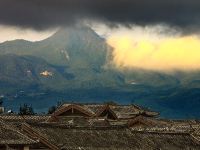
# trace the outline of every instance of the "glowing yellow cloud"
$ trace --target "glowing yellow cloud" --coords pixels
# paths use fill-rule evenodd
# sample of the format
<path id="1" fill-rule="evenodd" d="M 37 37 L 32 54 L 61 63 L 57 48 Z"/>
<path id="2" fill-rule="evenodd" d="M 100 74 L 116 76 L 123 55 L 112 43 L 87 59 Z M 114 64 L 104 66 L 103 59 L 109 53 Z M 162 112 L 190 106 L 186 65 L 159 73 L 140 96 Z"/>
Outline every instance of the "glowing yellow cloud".
<path id="1" fill-rule="evenodd" d="M 139 68 L 155 70 L 169 70 L 178 69 L 187 70 L 200 69 L 200 40 L 197 36 L 177 37 L 171 37 L 154 40 L 145 38 L 145 39 L 134 40 L 135 38 L 128 36 L 121 37 L 119 36 L 116 36 L 108 38 L 107 42 L 114 48 L 113 53 L 113 61 L 118 67 Z"/>

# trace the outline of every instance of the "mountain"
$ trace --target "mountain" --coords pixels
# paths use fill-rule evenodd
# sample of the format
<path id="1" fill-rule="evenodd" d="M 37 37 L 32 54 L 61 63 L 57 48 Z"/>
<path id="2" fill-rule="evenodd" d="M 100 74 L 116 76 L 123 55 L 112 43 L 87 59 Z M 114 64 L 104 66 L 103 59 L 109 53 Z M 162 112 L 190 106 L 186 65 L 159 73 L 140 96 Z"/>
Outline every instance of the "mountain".
<path id="1" fill-rule="evenodd" d="M 64 76 L 60 73 L 53 67 L 44 60 L 40 58 L 32 56 L 19 56 L 12 54 L 7 54 L 5 55 L 0 55 L 0 88 L 1 86 L 0 92 L 5 93 L 9 93 L 8 91 L 12 92 L 26 89 L 38 89 L 38 90 L 47 88 L 52 88 L 56 85 L 58 87 L 62 85 L 65 80 L 66 80 Z M 47 74 L 44 73 L 46 72 Z"/>
<path id="2" fill-rule="evenodd" d="M 0 44 L 0 53 L 3 54 L 29 55 L 34 55 L 32 56 L 40 57 L 44 59 L 51 64 L 61 66 L 69 66 L 73 67 L 73 66 L 77 67 L 78 66 L 82 68 L 89 67 L 97 66 L 102 66 L 105 61 L 107 53 L 107 46 L 104 39 L 97 35 L 91 28 L 84 26 L 78 27 L 71 27 L 65 28 L 60 30 L 50 37 L 44 40 L 37 42 L 32 42 L 21 40 L 10 41 Z"/>
<path id="3" fill-rule="evenodd" d="M 117 83 L 118 85 L 122 81 L 112 81 L 116 78 L 120 77 L 120 73 L 116 74 L 112 71 L 104 69 L 104 65 L 106 65 L 107 57 L 109 48 L 104 39 L 99 36 L 90 28 L 85 26 L 79 27 L 71 27 L 65 28 L 60 30 L 50 37 L 42 41 L 36 42 L 30 42 L 22 40 L 18 40 L 7 42 L 0 44 L 0 55 L 10 54 L 14 54 L 20 56 L 28 55 L 40 58 L 44 60 L 55 68 L 66 77 L 68 81 L 66 87 L 75 88 L 85 87 L 90 86 L 91 83 L 94 86 L 112 86 Z M 73 84 L 73 86 L 70 85 Z"/>
<path id="4" fill-rule="evenodd" d="M 30 103 L 40 112 L 45 110 L 52 105 L 61 100 L 75 100 L 83 102 L 100 102 L 108 100 L 115 100 L 121 104 L 134 103 L 139 104 L 160 111 L 162 116 L 174 118 L 196 118 L 200 117 L 198 110 L 200 103 L 200 71 L 187 72 L 179 71 L 171 73 L 167 73 L 138 69 L 126 70 L 128 69 L 117 69 L 110 64 L 112 49 L 105 40 L 89 27 L 85 26 L 77 26 L 73 27 L 68 27 L 58 30 L 55 34 L 44 40 L 36 42 L 32 42 L 21 40 L 8 41 L 0 44 L 0 95 L 4 95 L 6 100 L 4 104 L 11 109 L 17 110 L 19 105 L 23 103 Z"/>
<path id="5" fill-rule="evenodd" d="M 44 40 L 37 42 L 31 42 L 22 40 L 18 40 L 7 42 L 0 44 L 0 55 L 10 54 L 14 54 L 20 56 L 28 55 L 37 57 L 43 59 L 48 63 L 53 66 L 62 74 L 67 76 L 68 81 L 65 87 L 76 88 L 83 88 L 104 87 L 120 88 L 121 86 L 126 87 L 132 86 L 133 83 L 146 86 L 156 86 L 154 87 L 163 86 L 176 86 L 178 82 L 177 79 L 172 76 L 156 72 L 141 70 L 128 71 L 126 70 L 119 71 L 112 67 L 108 67 L 108 64 L 111 59 L 110 55 L 112 51 L 111 47 L 107 45 L 106 41 L 102 38 L 90 28 L 86 26 L 78 26 L 74 27 L 69 27 L 58 30 L 55 34 L 48 38 Z"/>

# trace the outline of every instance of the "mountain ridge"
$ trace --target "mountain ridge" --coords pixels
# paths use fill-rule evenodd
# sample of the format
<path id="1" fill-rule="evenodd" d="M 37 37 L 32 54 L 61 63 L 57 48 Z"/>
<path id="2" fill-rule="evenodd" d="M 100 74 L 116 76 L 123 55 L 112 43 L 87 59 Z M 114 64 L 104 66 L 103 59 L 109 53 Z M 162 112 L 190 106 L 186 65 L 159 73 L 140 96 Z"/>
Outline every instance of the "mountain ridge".
<path id="1" fill-rule="evenodd" d="M 121 103 L 137 103 L 144 106 L 152 107 L 152 109 L 158 110 L 166 116 L 173 116 L 173 112 L 179 111 L 182 112 L 183 116 L 179 112 L 177 117 L 190 116 L 195 117 L 200 117 L 199 113 L 196 114 L 190 110 L 192 108 L 197 109 L 200 99 L 200 92 L 197 91 L 200 89 L 200 71 L 188 72 L 179 72 L 171 74 L 147 70 L 137 69 L 130 70 L 122 69 L 118 69 L 109 64 L 112 59 L 112 48 L 107 44 L 105 40 L 96 33 L 91 28 L 83 26 L 77 27 L 69 27 L 60 30 L 48 38 L 37 42 L 31 42 L 23 40 L 17 40 L 5 42 L 0 44 L 0 83 L 1 87 L 0 92 L 6 96 L 7 101 L 5 102 L 7 106 L 12 106 L 23 102 L 25 103 L 32 102 L 36 108 L 40 107 L 37 103 L 44 103 L 42 110 L 54 102 L 60 99 L 77 99 L 81 101 L 90 101 L 92 100 L 101 101 L 113 99 Z M 182 101 L 188 105 L 181 108 L 177 106 L 179 102 L 181 107 Z M 28 76 L 26 72 L 31 70 L 35 74 Z M 26 93 L 21 95 L 18 91 L 25 91 Z M 192 103 L 188 103 L 192 97 Z M 43 95 L 37 94 L 39 93 L 46 93 Z M 12 98 L 12 102 L 8 100 Z M 16 93 L 19 97 L 16 98 Z"/>

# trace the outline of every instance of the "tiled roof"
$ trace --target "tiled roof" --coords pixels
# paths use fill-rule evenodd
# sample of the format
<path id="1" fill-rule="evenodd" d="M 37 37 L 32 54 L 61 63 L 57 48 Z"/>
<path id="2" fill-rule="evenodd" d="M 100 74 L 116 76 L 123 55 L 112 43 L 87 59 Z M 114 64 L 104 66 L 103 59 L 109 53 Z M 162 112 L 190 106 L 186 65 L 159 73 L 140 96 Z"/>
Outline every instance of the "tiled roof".
<path id="1" fill-rule="evenodd" d="M 188 149 L 199 150 L 200 148 L 200 131 L 200 123 L 195 121 L 177 121 L 160 119 L 145 117 L 141 115 L 135 118 L 130 120 L 133 124 L 138 121 L 146 124 L 148 126 L 126 126 L 127 120 L 109 120 L 101 118 L 89 118 L 73 116 L 68 117 L 62 116 L 63 119 L 68 119 L 63 122 L 55 122 L 51 123 L 47 122 L 31 122 L 24 127 L 23 125 L 27 123 L 22 123 L 21 129 L 19 131 L 20 125 L 16 128 L 10 121 L 6 122 L 2 121 L 0 130 L 0 142 L 5 142 L 0 144 L 32 144 L 37 141 L 31 139 L 38 139 L 43 144 L 47 144 L 49 148 L 52 145 L 58 149 L 82 149 L 91 150 L 95 149 L 100 150 L 116 150 L 114 149 L 122 150 L 126 149 L 127 150 L 137 149 L 148 150 L 161 149 L 165 150 L 169 149 L 176 150 Z M 76 124 L 75 126 L 71 126 L 71 124 Z"/>
<path id="2" fill-rule="evenodd" d="M 145 109 L 138 107 L 140 106 L 132 105 L 113 105 L 97 104 L 72 104 L 66 103 L 68 104 L 64 104 L 55 111 L 58 112 L 63 109 L 72 105 L 78 106 L 82 108 L 84 110 L 94 115 L 94 116 L 96 115 L 103 110 L 105 106 L 107 106 L 114 112 L 118 119 L 122 119 L 124 118 L 129 119 L 127 118 L 132 118 L 138 115 L 143 114 L 147 116 L 157 116 L 158 114 L 159 113 L 155 112 Z"/>
<path id="3" fill-rule="evenodd" d="M 31 139 L 26 135 L 20 132 L 20 130 L 19 130 L 15 127 L 13 125 L 9 125 L 5 122 L 1 120 L 0 121 L 0 145 L 5 145 L 3 144 L 10 145 L 19 145 L 34 144 L 38 142 Z"/>
<path id="4" fill-rule="evenodd" d="M 200 143 L 200 124 L 194 131 L 192 134 L 192 135 L 195 139 L 199 141 L 199 145 Z"/>
<path id="5" fill-rule="evenodd" d="M 1 119 L 8 122 L 16 122 L 14 121 L 19 122 L 44 122 L 50 118 L 50 116 L 46 115 L 22 115 L 24 116 L 20 115 L 10 115 L 2 114 L 4 115 L 0 115 L 0 119 Z"/>
<path id="6" fill-rule="evenodd" d="M 46 124 L 42 125 L 32 124 L 32 128 L 43 135 L 47 139 L 52 143 L 56 145 L 62 149 L 85 149 L 90 150 L 94 149 L 115 150 L 113 149 L 123 150 L 140 149 L 144 150 L 163 149 L 165 150 L 170 149 L 174 149 L 178 150 L 187 149 L 191 149 L 196 150 L 200 149 L 200 145 L 197 140 L 196 140 L 188 133 L 177 132 L 172 133 L 158 132 L 153 132 L 134 130 L 124 127 L 121 128 L 117 127 L 102 127 L 96 128 L 98 127 L 92 128 L 91 127 L 85 128 L 79 128 L 75 127 L 73 128 L 65 126 L 59 127 L 59 125 L 53 126 L 50 124 Z"/>

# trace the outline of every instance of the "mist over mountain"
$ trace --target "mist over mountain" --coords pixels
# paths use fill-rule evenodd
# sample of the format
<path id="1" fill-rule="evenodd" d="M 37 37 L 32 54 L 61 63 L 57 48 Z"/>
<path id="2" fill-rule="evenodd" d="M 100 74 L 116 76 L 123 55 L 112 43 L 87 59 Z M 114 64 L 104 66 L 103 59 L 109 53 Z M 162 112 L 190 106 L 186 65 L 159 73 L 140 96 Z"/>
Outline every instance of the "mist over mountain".
<path id="1" fill-rule="evenodd" d="M 86 26 L 76 26 L 74 27 L 69 27 L 58 30 L 54 35 L 44 40 L 37 42 L 31 42 L 23 40 L 17 40 L 5 42 L 0 44 L 0 86 L 1 84 L 0 94 L 5 96 L 5 100 L 4 104 L 11 109 L 17 110 L 19 104 L 26 103 L 31 103 L 39 112 L 44 111 L 50 106 L 54 104 L 58 101 L 65 100 L 87 102 L 100 102 L 108 100 L 115 100 L 120 103 L 136 103 L 162 112 L 160 116 L 176 118 L 195 118 L 200 117 L 200 112 L 197 111 L 200 105 L 200 71 L 188 72 L 179 71 L 172 73 L 165 73 L 140 69 L 126 70 L 128 69 L 120 70 L 109 64 L 112 58 L 112 48 L 107 44 L 105 40 L 96 33 L 90 28 Z"/>

